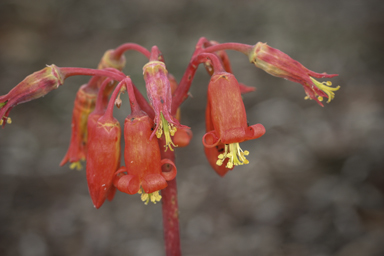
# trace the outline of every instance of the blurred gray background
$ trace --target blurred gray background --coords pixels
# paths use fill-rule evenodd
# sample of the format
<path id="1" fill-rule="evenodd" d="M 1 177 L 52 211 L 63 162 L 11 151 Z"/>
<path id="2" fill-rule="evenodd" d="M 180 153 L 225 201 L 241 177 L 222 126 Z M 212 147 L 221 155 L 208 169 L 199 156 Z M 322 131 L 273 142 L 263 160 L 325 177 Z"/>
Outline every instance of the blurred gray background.
<path id="1" fill-rule="evenodd" d="M 384 5 L 382 0 L 336 0 L 316 1 L 294 0 L 227 1 L 115 0 L 70 0 L 62 1 L 40 0 L 1 0 L 0 8 L 0 95 L 5 94 L 29 74 L 53 63 L 59 66 L 95 67 L 105 51 L 126 42 L 136 42 L 148 48 L 156 44 L 164 54 L 168 69 L 180 81 L 199 37 L 204 36 L 211 40 L 252 44 L 261 41 L 281 50 L 314 71 L 340 74 L 331 81 L 341 87 L 333 101 L 322 108 L 313 101 L 305 101 L 302 86 L 267 74 L 250 64 L 244 54 L 229 52 L 235 75 L 240 82 L 257 87 L 257 91 L 243 96 L 250 124 L 262 123 L 268 132 L 259 139 L 242 144 L 242 149 L 250 151 L 250 164 L 238 167 L 222 179 L 211 169 L 205 158 L 201 139 L 204 134 L 204 113 L 209 77 L 203 68 L 199 68 L 191 90 L 193 96 L 182 105 L 182 123 L 192 128 L 194 137 L 189 147 L 177 149 L 177 156 L 181 238 L 183 255 L 216 256 L 244 255 L 277 256 L 287 255 L 294 256 L 377 256 L 384 255 L 384 127 L 383 88 Z M 63 86 L 43 98 L 15 107 L 11 113 L 13 123 L 0 130 L 0 255 L 43 256 L 132 255 L 159 256 L 164 255 L 160 204 L 144 206 L 138 195 L 131 196 L 117 192 L 114 202 L 107 202 L 98 210 L 94 209 L 88 193 L 84 170 L 79 172 L 58 166 L 69 145 L 72 107 L 77 88 L 88 81 L 87 76 L 67 79 Z M 128 51 L 126 72 L 143 91 L 142 67 L 146 59 L 138 53 Z M 113 112 L 121 122 L 130 113 L 126 94 L 122 108 Z"/>

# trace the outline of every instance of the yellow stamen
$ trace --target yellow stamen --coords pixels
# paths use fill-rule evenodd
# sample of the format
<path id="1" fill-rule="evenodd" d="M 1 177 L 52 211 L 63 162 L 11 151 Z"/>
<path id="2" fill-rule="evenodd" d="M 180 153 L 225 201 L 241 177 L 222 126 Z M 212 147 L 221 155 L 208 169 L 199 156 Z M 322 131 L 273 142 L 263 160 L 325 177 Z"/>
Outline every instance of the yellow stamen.
<path id="1" fill-rule="evenodd" d="M 225 144 L 225 149 L 224 153 L 219 155 L 216 164 L 219 166 L 221 166 L 227 157 L 229 159 L 226 166 L 227 168 L 231 168 L 234 166 L 248 164 L 249 162 L 246 158 L 245 156 L 249 155 L 249 151 L 244 151 L 240 148 L 239 143 L 233 143 L 229 144 Z"/>
<path id="2" fill-rule="evenodd" d="M 81 163 L 82 162 L 79 161 L 71 163 L 69 167 L 71 168 L 69 169 L 73 169 L 72 170 L 76 168 L 77 171 L 79 171 L 83 168 Z"/>
<path id="3" fill-rule="evenodd" d="M 172 123 L 168 123 L 168 122 L 164 117 L 162 113 L 161 111 L 160 114 L 161 120 L 157 130 L 156 133 L 157 138 L 160 138 L 164 131 L 164 133 L 166 144 L 163 146 L 165 147 L 165 151 L 167 151 L 168 147 L 171 151 L 174 151 L 175 150 L 171 147 L 178 147 L 178 146 L 174 144 L 171 138 L 171 136 L 175 136 L 174 135 L 177 130 L 177 129 Z"/>
<path id="4" fill-rule="evenodd" d="M 310 78 L 317 88 L 321 90 L 328 96 L 328 100 L 327 103 L 329 103 L 335 96 L 334 90 L 335 91 L 339 90 L 340 86 L 334 87 L 335 88 L 330 87 L 332 84 L 332 82 L 328 81 L 324 82 L 320 82 L 311 77 Z M 322 101 L 319 99 L 318 97 L 319 101 Z"/>
<path id="5" fill-rule="evenodd" d="M 160 202 L 161 198 L 162 198 L 158 191 L 156 191 L 152 193 L 145 193 L 143 189 L 141 187 L 138 192 L 138 194 L 141 194 L 141 200 L 146 204 L 144 205 L 148 205 L 149 201 L 150 201 L 155 204 L 158 202 Z"/>

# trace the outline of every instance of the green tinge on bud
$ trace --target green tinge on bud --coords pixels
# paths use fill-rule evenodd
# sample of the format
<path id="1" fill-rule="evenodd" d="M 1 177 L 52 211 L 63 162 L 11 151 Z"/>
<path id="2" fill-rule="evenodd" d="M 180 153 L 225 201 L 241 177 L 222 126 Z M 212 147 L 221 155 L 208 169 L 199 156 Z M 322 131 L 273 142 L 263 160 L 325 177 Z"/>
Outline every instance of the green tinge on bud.
<path id="1" fill-rule="evenodd" d="M 277 54 L 273 54 L 275 49 L 281 53 L 283 53 L 278 50 L 271 47 L 270 47 L 265 43 L 258 42 L 254 47 L 249 55 L 249 61 L 255 65 L 257 67 L 263 70 L 271 75 L 279 77 L 284 77 L 289 75 L 289 72 L 279 67 L 279 65 L 276 65 L 280 56 Z"/>
<path id="2" fill-rule="evenodd" d="M 54 65 L 48 65 L 47 67 L 28 76 L 21 82 L 16 86 L 7 94 L 0 97 L 0 120 L 7 121 L 10 110 L 15 106 L 21 103 L 27 102 L 44 96 L 51 91 L 58 88 L 59 86 L 63 84 L 65 78 L 58 67 Z M 5 122 L 0 122 L 1 123 L 5 124 Z"/>
<path id="3" fill-rule="evenodd" d="M 310 70 L 305 67 L 300 63 L 279 50 L 269 46 L 265 43 L 258 42 L 253 48 L 249 55 L 250 62 L 255 64 L 255 66 L 274 76 L 279 77 L 302 84 L 306 93 L 308 98 L 315 100 L 319 105 L 323 106 L 322 102 L 323 97 L 327 97 L 329 103 L 334 97 L 334 91 L 338 90 L 340 87 L 333 88 L 329 86 L 333 84 L 329 81 L 325 82 L 319 82 L 312 78 L 331 78 L 337 76 L 337 74 L 318 73 Z"/>
<path id="4" fill-rule="evenodd" d="M 126 61 L 125 57 L 123 55 L 118 59 L 115 58 L 113 54 L 114 50 L 109 50 L 104 53 L 104 54 L 98 65 L 98 69 L 110 68 L 114 68 L 120 70 L 121 70 L 125 67 Z"/>

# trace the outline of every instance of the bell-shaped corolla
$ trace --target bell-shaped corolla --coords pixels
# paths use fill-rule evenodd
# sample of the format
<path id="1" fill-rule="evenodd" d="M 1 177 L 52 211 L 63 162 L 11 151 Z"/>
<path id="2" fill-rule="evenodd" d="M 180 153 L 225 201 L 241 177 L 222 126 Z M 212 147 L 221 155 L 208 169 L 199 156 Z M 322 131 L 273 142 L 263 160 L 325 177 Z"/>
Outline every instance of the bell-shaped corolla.
<path id="1" fill-rule="evenodd" d="M 331 78 L 337 76 L 337 74 L 316 73 L 306 68 L 300 63 L 281 51 L 270 46 L 265 43 L 258 42 L 254 47 L 252 51 L 250 52 L 249 57 L 250 62 L 255 64 L 255 66 L 262 69 L 271 75 L 283 78 L 303 85 L 306 95 L 305 99 L 314 99 L 319 105 L 324 106 L 321 102 L 324 97 L 328 98 L 328 103 L 335 97 L 334 91 L 338 90 L 341 86 L 331 87 L 332 83 L 331 81 L 323 82 L 319 82 L 313 78 Z"/>
<path id="2" fill-rule="evenodd" d="M 175 179 L 177 171 L 176 167 L 172 161 L 168 159 L 161 159 L 159 144 L 157 139 L 150 139 L 151 134 L 154 127 L 154 123 L 144 111 L 136 111 L 130 115 L 125 119 L 124 132 L 125 147 L 124 158 L 126 166 L 119 169 L 114 183 L 117 189 L 125 193 L 132 194 L 141 193 L 141 198 L 146 204 L 150 201 L 154 203 L 160 201 L 161 197 L 158 190 L 164 189 L 167 185 L 167 181 Z M 171 172 L 162 172 L 162 165 L 167 164 L 172 166 Z"/>
<path id="3" fill-rule="evenodd" d="M 28 76 L 21 82 L 16 86 L 7 94 L 0 97 L 0 125 L 10 124 L 13 121 L 8 117 L 9 113 L 13 107 L 19 104 L 33 100 L 44 96 L 51 91 L 58 88 L 59 86 L 63 84 L 65 78 L 60 71 L 58 67 L 54 65 L 50 65 L 43 69 L 32 74 Z"/>
<path id="4" fill-rule="evenodd" d="M 103 204 L 106 198 L 112 199 L 115 191 L 113 184 L 114 175 L 120 165 L 121 145 L 120 146 L 121 136 L 121 129 L 118 120 L 113 117 L 113 108 L 115 104 L 115 99 L 122 89 L 123 83 L 122 81 L 115 89 L 111 97 L 105 114 L 103 115 L 94 122 L 97 116 L 97 112 L 94 116 L 93 121 L 88 122 L 88 132 L 87 155 L 86 173 L 89 191 L 94 205 L 97 209 Z"/>
<path id="5" fill-rule="evenodd" d="M 207 148 L 206 153 L 208 159 L 212 166 L 213 156 L 217 155 L 216 166 L 222 166 L 224 162 L 227 169 L 219 171 L 214 168 L 217 173 L 222 176 L 229 170 L 238 165 L 248 164 L 249 162 L 245 157 L 250 153 L 241 149 L 239 145 L 243 141 L 255 139 L 260 137 L 265 133 L 265 129 L 263 125 L 257 124 L 250 126 L 247 123 L 247 119 L 244 104 L 242 100 L 241 93 L 238 83 L 233 74 L 225 72 L 217 72 L 212 75 L 208 88 L 208 102 L 206 114 L 207 132 L 203 137 L 203 145 Z"/>

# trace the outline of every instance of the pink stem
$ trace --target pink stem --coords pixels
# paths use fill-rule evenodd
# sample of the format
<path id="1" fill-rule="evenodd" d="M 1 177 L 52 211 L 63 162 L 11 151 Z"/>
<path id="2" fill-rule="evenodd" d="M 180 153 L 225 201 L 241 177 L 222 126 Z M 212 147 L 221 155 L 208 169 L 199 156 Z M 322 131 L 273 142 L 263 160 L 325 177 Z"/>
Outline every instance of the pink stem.
<path id="1" fill-rule="evenodd" d="M 122 87 L 125 83 L 125 80 L 123 80 L 117 85 L 112 94 L 109 100 L 108 104 L 107 109 L 103 117 L 102 118 L 106 120 L 112 120 L 113 118 L 113 110 L 115 105 L 115 101 L 118 95 L 119 94 Z"/>
<path id="2" fill-rule="evenodd" d="M 176 178 L 168 182 L 168 185 L 165 189 L 161 190 L 162 202 L 163 226 L 164 237 L 165 243 L 166 256 L 181 256 L 180 238 L 179 229 L 179 215 L 177 193 L 177 189 Z M 174 162 L 175 158 L 174 152 L 169 150 L 165 152 L 161 149 L 161 155 L 162 159 L 166 158 Z M 159 140 L 160 148 L 164 148 L 165 142 L 164 140 Z M 166 167 L 167 168 L 172 168 L 171 165 L 163 165 L 163 171 L 167 171 Z"/>
<path id="3" fill-rule="evenodd" d="M 153 46 L 151 49 L 151 54 L 149 60 L 152 61 L 162 61 L 164 62 L 163 58 L 162 60 L 162 55 L 160 51 L 157 46 Z"/>
<path id="4" fill-rule="evenodd" d="M 125 43 L 116 48 L 113 52 L 113 57 L 115 57 L 118 61 L 124 53 L 125 52 L 129 50 L 134 50 L 141 53 L 146 57 L 149 59 L 150 55 L 150 52 L 145 48 L 140 45 L 133 43 Z"/>
<path id="5" fill-rule="evenodd" d="M 103 99 L 103 93 L 105 89 L 108 84 L 109 83 L 114 80 L 108 78 L 106 79 L 105 79 L 101 85 L 98 93 L 96 102 L 95 107 L 95 112 L 98 113 L 103 113 L 103 103 L 102 105 Z M 97 77 L 95 78 L 100 78 L 101 77 Z M 94 78 L 96 77 L 92 77 Z"/>
<path id="6" fill-rule="evenodd" d="M 213 67 L 215 72 L 224 72 L 224 69 L 219 58 L 215 55 L 211 53 L 202 53 L 195 56 L 190 62 L 173 96 L 172 101 L 171 115 L 175 115 L 177 110 L 181 104 L 188 96 L 188 92 L 189 90 L 196 71 L 199 64 L 203 63 L 207 61 L 211 61 Z"/>
<path id="7" fill-rule="evenodd" d="M 111 78 L 114 80 L 119 81 L 123 80 L 126 76 L 122 72 L 118 72 L 105 70 L 91 69 L 87 68 L 67 67 L 59 67 L 59 69 L 61 73 L 65 78 L 65 79 L 69 77 L 79 75 L 98 76 L 102 76 Z"/>
<path id="8" fill-rule="evenodd" d="M 130 78 L 128 76 L 125 81 L 126 82 L 129 99 L 131 108 L 131 112 L 133 113 L 135 112 L 139 112 L 141 109 L 139 104 L 136 98 L 132 82 Z"/>
<path id="9" fill-rule="evenodd" d="M 136 99 L 141 109 L 148 114 L 148 116 L 152 119 L 154 119 L 155 115 L 153 108 L 152 108 L 141 93 L 133 83 L 132 83 Z"/>
<path id="10" fill-rule="evenodd" d="M 106 69 L 102 70 L 83 68 L 61 67 L 60 66 L 60 71 L 65 78 L 65 79 L 72 76 L 78 75 L 101 76 L 108 77 L 114 80 L 119 81 L 123 80 L 126 76 L 121 72 L 117 70 L 108 70 Z M 138 89 L 133 85 L 134 89 L 136 98 L 140 106 L 150 117 L 154 117 L 154 112 L 152 108 Z"/>
<path id="11" fill-rule="evenodd" d="M 233 50 L 238 51 L 246 55 L 247 55 L 252 51 L 253 47 L 254 46 L 250 45 L 238 43 L 228 42 L 230 43 L 224 43 L 211 46 L 208 47 L 203 50 L 203 52 L 210 53 L 222 50 Z"/>

